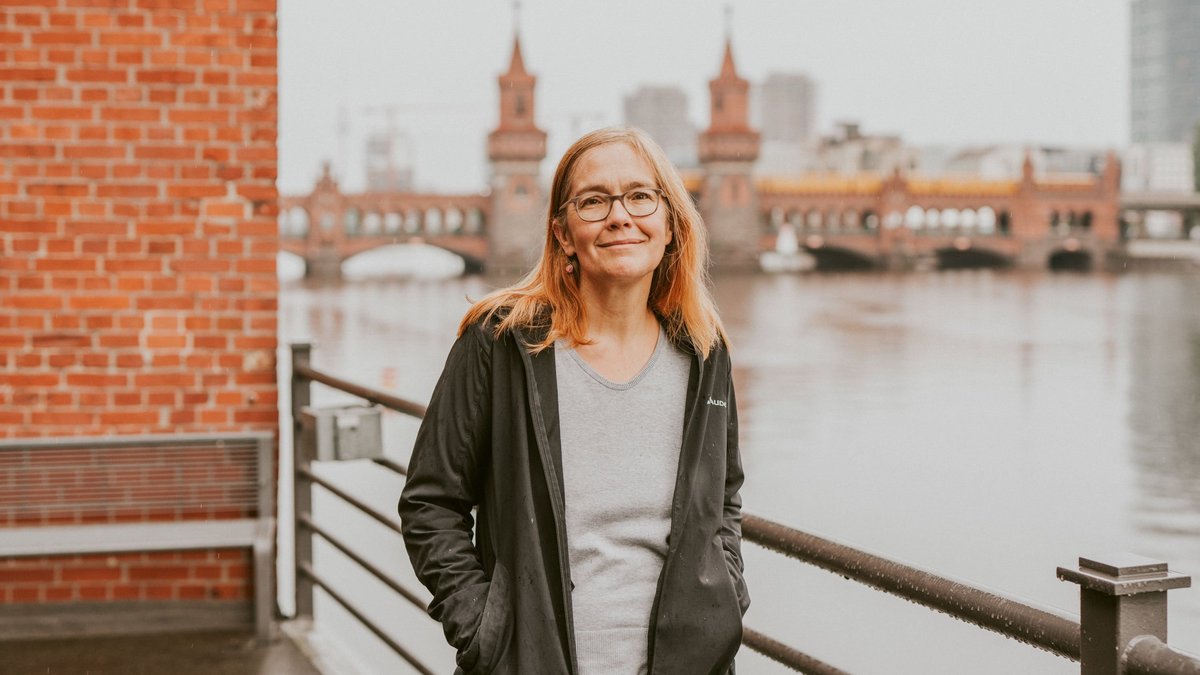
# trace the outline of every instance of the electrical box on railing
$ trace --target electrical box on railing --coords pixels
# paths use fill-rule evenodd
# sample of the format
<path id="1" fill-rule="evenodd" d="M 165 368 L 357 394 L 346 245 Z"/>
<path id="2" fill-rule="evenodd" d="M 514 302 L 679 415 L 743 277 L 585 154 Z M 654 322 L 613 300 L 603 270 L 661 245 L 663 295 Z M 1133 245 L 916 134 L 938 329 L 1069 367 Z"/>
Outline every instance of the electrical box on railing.
<path id="1" fill-rule="evenodd" d="M 313 458 L 319 461 L 362 459 L 383 458 L 381 423 L 381 409 L 377 406 L 353 405 L 349 406 L 322 408 L 304 407 L 301 412 L 303 430 L 315 436 L 315 452 Z"/>

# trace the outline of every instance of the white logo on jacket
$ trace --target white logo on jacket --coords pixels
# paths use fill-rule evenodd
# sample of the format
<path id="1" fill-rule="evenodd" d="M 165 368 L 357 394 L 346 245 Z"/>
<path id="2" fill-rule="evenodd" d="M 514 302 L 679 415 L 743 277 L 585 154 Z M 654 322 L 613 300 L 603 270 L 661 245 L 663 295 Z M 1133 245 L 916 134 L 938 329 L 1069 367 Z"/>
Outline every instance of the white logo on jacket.
<path id="1" fill-rule="evenodd" d="M 710 397 L 709 397 L 706 404 L 721 407 L 727 407 L 727 402 L 722 400 L 716 400 Z"/>

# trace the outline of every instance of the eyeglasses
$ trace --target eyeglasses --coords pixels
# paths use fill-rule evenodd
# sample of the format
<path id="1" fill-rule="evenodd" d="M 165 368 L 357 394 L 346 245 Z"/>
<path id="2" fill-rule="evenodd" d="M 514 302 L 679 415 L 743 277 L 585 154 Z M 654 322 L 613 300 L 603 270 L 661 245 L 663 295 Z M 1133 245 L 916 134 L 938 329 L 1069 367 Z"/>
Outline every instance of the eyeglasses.
<path id="1" fill-rule="evenodd" d="M 638 187 L 618 195 L 599 193 L 587 193 L 566 201 L 560 210 L 565 210 L 569 205 L 574 204 L 578 215 L 583 221 L 594 222 L 606 219 L 610 213 L 613 201 L 619 199 L 630 216 L 643 217 L 655 213 L 664 196 L 660 188 Z"/>

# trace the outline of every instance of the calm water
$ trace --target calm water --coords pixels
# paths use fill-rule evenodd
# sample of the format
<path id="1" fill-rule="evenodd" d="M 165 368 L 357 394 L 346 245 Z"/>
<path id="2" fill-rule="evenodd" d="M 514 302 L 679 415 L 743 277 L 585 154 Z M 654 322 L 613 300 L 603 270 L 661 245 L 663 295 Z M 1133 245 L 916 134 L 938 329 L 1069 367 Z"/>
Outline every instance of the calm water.
<path id="1" fill-rule="evenodd" d="M 1056 565 L 1074 565 L 1077 556 L 1127 550 L 1165 560 L 1200 580 L 1200 275 L 1060 276 L 958 271 L 926 275 L 766 276 L 718 278 L 718 303 L 732 335 L 746 480 L 745 510 L 1044 606 L 1078 614 L 1077 587 L 1055 579 Z M 1078 666 L 747 544 L 747 575 L 754 601 L 746 624 L 855 673 L 1078 673 Z M 315 365 L 416 400 L 427 400 L 467 302 L 490 289 L 484 279 L 358 281 L 327 288 L 286 283 L 281 298 L 281 339 L 315 341 Z M 367 608 L 434 664 L 452 663 L 437 628 L 341 561 L 335 551 L 320 549 L 317 556 Z M 318 604 L 320 631 L 363 673 L 407 672 L 328 601 Z M 345 525 L 379 563 L 412 581 L 400 542 L 323 498 L 318 515 Z M 391 514 L 399 487 L 394 478 L 370 466 L 327 466 L 326 471 Z M 1200 589 L 1171 593 L 1171 643 L 1200 653 Z M 406 462 L 416 424 L 391 414 L 384 421 L 388 453 Z M 786 671 L 743 649 L 738 672 L 754 675 Z M 323 405 L 347 400 L 317 388 L 314 399 Z"/>

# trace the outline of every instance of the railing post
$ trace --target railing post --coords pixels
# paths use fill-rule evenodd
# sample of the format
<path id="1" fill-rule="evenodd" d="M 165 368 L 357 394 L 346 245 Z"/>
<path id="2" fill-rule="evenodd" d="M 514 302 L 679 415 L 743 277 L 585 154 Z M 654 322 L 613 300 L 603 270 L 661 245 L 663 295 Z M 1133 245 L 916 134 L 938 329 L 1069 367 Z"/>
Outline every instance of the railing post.
<path id="1" fill-rule="evenodd" d="M 315 454 L 315 430 L 304 426 L 304 417 L 300 412 L 311 403 L 311 380 L 296 374 L 297 365 L 309 366 L 312 345 L 308 343 L 292 343 L 291 408 L 293 433 L 292 440 L 292 472 L 295 563 L 295 610 L 297 618 L 312 618 L 314 585 L 312 581 L 303 570 L 312 564 L 313 532 L 301 525 L 302 515 L 310 515 L 312 511 L 312 483 L 302 475 L 302 470 L 309 469 Z"/>
<path id="2" fill-rule="evenodd" d="M 1121 659 L 1123 653 L 1136 636 L 1151 635 L 1167 642 L 1167 590 L 1190 586 L 1190 577 L 1167 571 L 1167 563 L 1126 553 L 1095 558 L 1079 557 L 1079 569 L 1057 568 L 1057 578 L 1080 585 L 1080 651 L 1081 675 L 1118 675 L 1122 672 Z"/>

